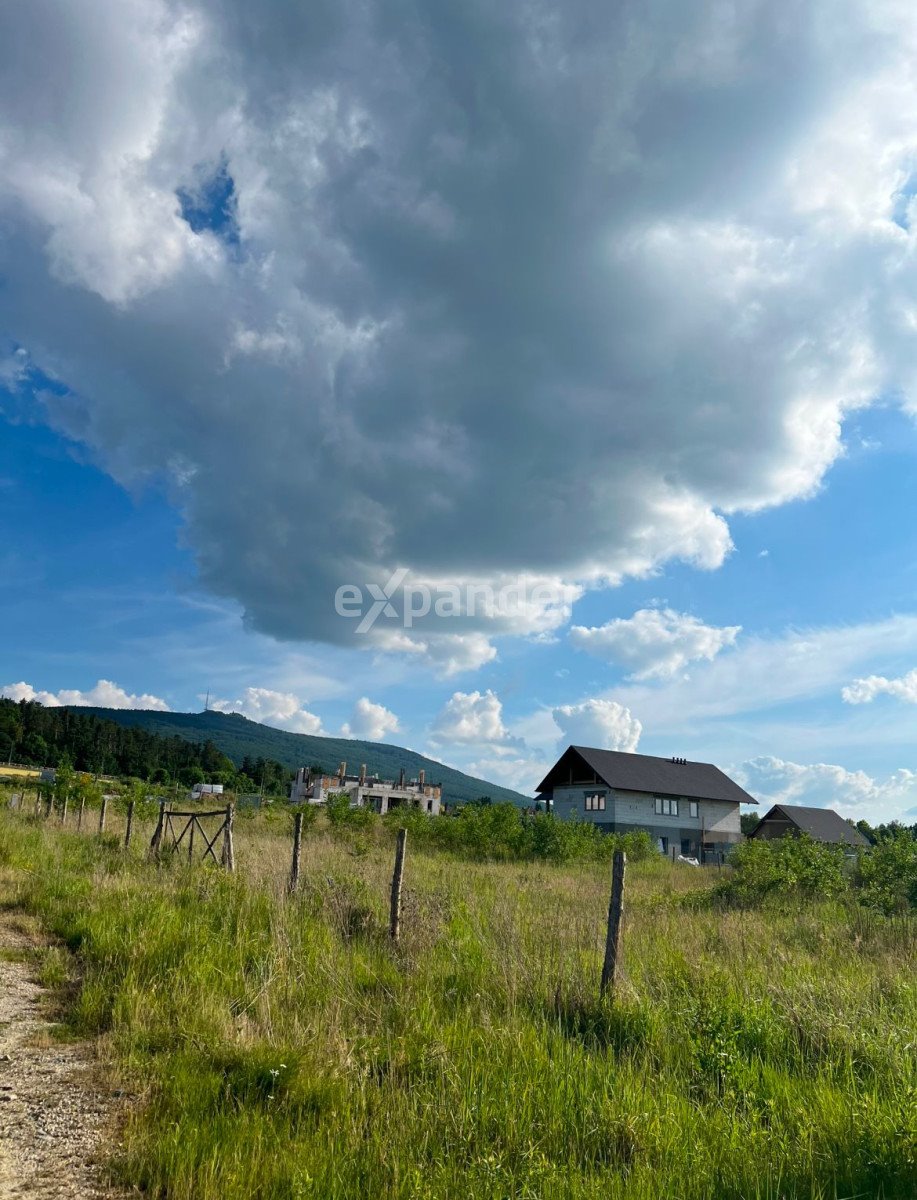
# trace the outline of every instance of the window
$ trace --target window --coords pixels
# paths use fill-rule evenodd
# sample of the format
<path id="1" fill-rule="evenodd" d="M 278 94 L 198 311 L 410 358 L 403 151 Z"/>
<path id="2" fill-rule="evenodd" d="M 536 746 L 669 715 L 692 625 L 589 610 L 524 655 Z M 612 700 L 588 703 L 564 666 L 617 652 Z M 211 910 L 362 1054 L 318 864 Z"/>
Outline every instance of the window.
<path id="1" fill-rule="evenodd" d="M 594 811 L 605 811 L 606 807 L 606 793 L 602 792 L 596 792 L 585 794 L 585 809 L 587 812 Z"/>
<path id="2" fill-rule="evenodd" d="M 661 797 L 654 797 L 655 811 L 656 815 L 678 816 L 678 800 L 673 798 Z"/>
<path id="3" fill-rule="evenodd" d="M 691 800 L 689 803 L 690 818 L 697 818 L 699 815 L 699 803 L 695 800 Z"/>

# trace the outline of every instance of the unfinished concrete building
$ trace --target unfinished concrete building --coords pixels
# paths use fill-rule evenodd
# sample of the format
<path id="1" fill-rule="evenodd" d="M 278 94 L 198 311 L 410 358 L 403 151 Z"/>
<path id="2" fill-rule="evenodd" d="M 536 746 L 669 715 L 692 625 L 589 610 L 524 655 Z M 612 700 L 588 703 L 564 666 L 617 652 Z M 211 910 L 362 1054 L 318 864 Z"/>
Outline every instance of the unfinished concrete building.
<path id="1" fill-rule="evenodd" d="M 403 767 L 397 782 L 367 775 L 366 766 L 362 765 L 358 775 L 347 775 L 345 762 L 341 762 L 337 775 L 325 775 L 305 767 L 298 769 L 291 788 L 290 799 L 292 803 L 322 804 L 332 794 L 348 794 L 352 806 L 368 806 L 378 813 L 384 814 L 398 807 L 414 807 L 433 815 L 440 815 L 442 800 L 442 790 L 440 784 L 426 784 L 425 771 L 421 768 L 416 779 L 407 779 Z"/>

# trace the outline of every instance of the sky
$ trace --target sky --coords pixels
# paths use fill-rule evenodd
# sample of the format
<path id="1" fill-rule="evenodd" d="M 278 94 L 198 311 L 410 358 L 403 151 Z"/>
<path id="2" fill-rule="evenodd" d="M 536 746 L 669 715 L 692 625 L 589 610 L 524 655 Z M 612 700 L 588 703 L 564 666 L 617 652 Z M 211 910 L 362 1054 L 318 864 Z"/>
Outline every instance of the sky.
<path id="1" fill-rule="evenodd" d="M 35 0 L 0 12 L 0 694 L 50 703 L 234 711 L 282 728 L 396 742 L 528 794 L 569 742 L 717 762 L 760 801 L 820 804 L 872 821 L 917 818 L 917 478 L 917 241 L 917 11 L 901 1 L 546 3 L 242 0 Z"/>

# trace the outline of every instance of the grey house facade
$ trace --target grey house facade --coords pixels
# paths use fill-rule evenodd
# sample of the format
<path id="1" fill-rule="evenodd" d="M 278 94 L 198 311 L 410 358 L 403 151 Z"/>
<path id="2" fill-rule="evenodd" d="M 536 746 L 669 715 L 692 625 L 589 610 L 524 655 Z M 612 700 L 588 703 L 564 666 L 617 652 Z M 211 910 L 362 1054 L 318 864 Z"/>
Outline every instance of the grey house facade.
<path id="1" fill-rule="evenodd" d="M 647 831 L 663 854 L 673 853 L 700 858 L 705 853 L 720 851 L 741 840 L 740 803 L 756 804 L 756 800 L 714 765 L 580 746 L 569 746 L 535 791 L 547 809 L 560 818 L 590 821 L 608 832 Z"/>

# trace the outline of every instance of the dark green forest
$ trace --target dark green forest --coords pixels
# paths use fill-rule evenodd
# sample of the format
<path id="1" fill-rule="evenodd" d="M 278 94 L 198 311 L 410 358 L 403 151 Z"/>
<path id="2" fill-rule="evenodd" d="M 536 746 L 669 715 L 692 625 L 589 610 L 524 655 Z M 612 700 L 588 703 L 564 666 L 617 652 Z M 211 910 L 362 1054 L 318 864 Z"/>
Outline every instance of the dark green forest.
<path id="1" fill-rule="evenodd" d="M 51 767 L 67 762 L 78 771 L 115 776 L 134 777 L 161 784 L 176 782 L 189 786 L 200 781 L 219 782 L 241 793 L 264 789 L 266 794 L 286 793 L 293 772 L 278 762 L 259 756 L 243 755 L 238 764 L 210 741 L 194 742 L 175 735 L 163 736 L 136 726 L 126 727 L 96 715 L 61 707 L 46 708 L 36 702 L 0 700 L 0 761 Z"/>

